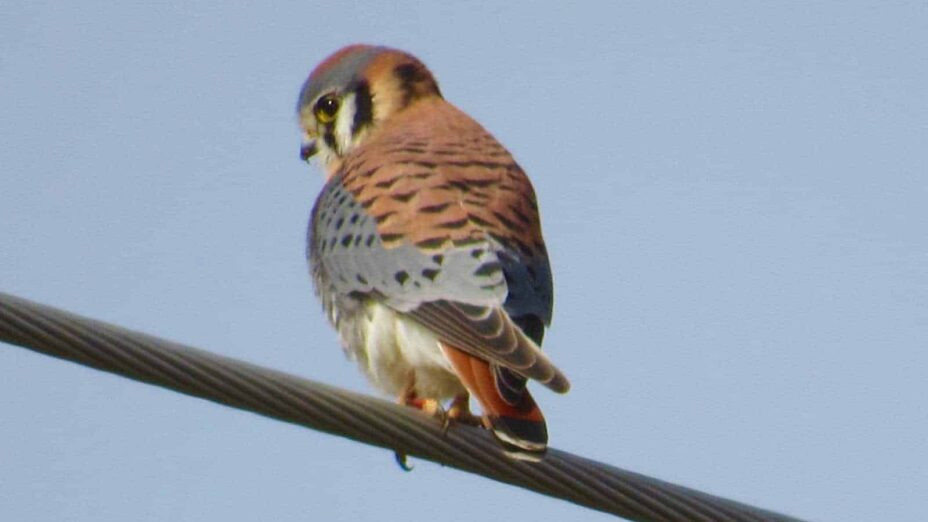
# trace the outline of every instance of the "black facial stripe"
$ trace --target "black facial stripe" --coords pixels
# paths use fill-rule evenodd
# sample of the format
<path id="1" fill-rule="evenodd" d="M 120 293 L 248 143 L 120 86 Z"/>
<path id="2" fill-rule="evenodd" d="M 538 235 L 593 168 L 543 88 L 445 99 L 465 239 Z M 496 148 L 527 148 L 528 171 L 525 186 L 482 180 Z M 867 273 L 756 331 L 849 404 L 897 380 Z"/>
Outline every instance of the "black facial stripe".
<path id="1" fill-rule="evenodd" d="M 336 138 L 334 132 L 334 125 L 328 125 L 324 134 L 323 138 L 328 147 L 332 150 L 338 155 L 338 146 Z"/>
<path id="2" fill-rule="evenodd" d="M 354 100 L 355 110 L 351 130 L 352 136 L 356 136 L 363 128 L 371 123 L 373 119 L 373 102 L 369 84 L 365 81 L 360 81 L 354 91 L 355 93 Z"/>

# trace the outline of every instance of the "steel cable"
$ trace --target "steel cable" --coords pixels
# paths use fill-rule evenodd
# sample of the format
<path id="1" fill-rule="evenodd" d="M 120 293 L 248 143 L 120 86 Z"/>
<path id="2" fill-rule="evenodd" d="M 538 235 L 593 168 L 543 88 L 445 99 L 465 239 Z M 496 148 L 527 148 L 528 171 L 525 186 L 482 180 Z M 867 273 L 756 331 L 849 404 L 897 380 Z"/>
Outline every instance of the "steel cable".
<path id="1" fill-rule="evenodd" d="M 468 426 L 455 426 L 443 433 L 441 423 L 410 408 L 319 383 L 93 320 L 0 292 L 0 341 L 226 405 L 439 463 L 636 521 L 728 521 L 732 522 L 799 521 L 793 518 L 648 477 L 550 448 L 542 463 L 527 463 L 505 458 L 486 431 Z"/>

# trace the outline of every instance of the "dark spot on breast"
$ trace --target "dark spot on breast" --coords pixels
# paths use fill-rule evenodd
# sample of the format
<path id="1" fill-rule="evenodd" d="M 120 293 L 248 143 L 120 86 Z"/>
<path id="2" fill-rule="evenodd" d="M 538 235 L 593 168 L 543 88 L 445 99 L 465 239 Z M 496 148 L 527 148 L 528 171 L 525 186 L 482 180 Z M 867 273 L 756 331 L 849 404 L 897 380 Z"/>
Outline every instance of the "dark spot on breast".
<path id="1" fill-rule="evenodd" d="M 363 285 L 367 285 L 368 283 L 367 279 L 362 276 L 363 275 L 357 274 L 356 275 L 356 279 L 359 283 Z"/>
<path id="2" fill-rule="evenodd" d="M 466 182 L 459 181 L 452 181 L 447 184 L 451 188 L 456 189 L 464 193 L 468 193 L 471 189 Z"/>
<path id="3" fill-rule="evenodd" d="M 419 248 L 424 249 L 431 249 L 441 247 L 445 242 L 447 238 L 443 237 L 438 237 L 436 238 L 431 238 L 420 241 L 414 244 Z"/>
<path id="4" fill-rule="evenodd" d="M 479 226 L 484 227 L 491 225 L 489 222 L 472 213 L 468 213 L 468 218 L 471 222 Z"/>
<path id="5" fill-rule="evenodd" d="M 423 269 L 421 272 L 422 276 L 430 280 L 430 281 L 434 281 L 440 272 L 439 270 L 433 269 Z"/>
<path id="6" fill-rule="evenodd" d="M 502 225 L 508 229 L 513 230 L 517 228 L 511 219 L 500 213 L 494 210 L 493 214 Z"/>
<path id="7" fill-rule="evenodd" d="M 374 242 L 376 238 L 376 234 L 369 234 L 366 239 L 365 242 L 365 246 L 370 247 L 371 247 Z"/>
<path id="8" fill-rule="evenodd" d="M 456 247 L 464 247 L 484 243 L 484 240 L 479 238 L 468 237 L 466 238 L 452 240 L 452 244 Z"/>
<path id="9" fill-rule="evenodd" d="M 485 253 L 485 249 L 473 249 L 470 254 L 474 259 L 478 259 L 482 257 Z"/>
<path id="10" fill-rule="evenodd" d="M 401 285 L 405 284 L 405 283 L 409 278 L 409 274 L 405 271 L 399 271 L 394 274 L 394 279 Z"/>
<path id="11" fill-rule="evenodd" d="M 442 264 L 444 260 L 444 256 L 440 254 L 437 254 L 432 256 L 432 260 L 438 265 L 442 265 Z"/>
<path id="12" fill-rule="evenodd" d="M 355 214 L 352 214 L 350 218 L 350 222 L 351 224 L 355 224 L 358 222 L 359 216 L 356 212 Z"/>
<path id="13" fill-rule="evenodd" d="M 455 303 L 455 307 L 465 314 L 471 317 L 480 317 L 485 313 L 486 309 L 485 307 L 477 305 L 472 305 L 464 303 Z"/>
<path id="14" fill-rule="evenodd" d="M 378 188 L 389 189 L 393 185 L 399 180 L 401 176 L 398 176 L 393 178 L 377 182 L 374 186 Z"/>
<path id="15" fill-rule="evenodd" d="M 406 203 L 410 201 L 418 192 L 418 190 L 408 192 L 404 193 L 396 193 L 390 194 L 391 199 L 402 203 Z"/>
<path id="16" fill-rule="evenodd" d="M 351 242 L 353 241 L 354 237 L 352 234 L 348 234 L 344 236 L 343 236 L 341 240 L 341 244 L 344 248 L 350 246 Z"/>
<path id="17" fill-rule="evenodd" d="M 389 211 L 377 216 L 374 218 L 377 224 L 381 224 L 389 218 L 398 213 L 395 211 Z"/>
<path id="18" fill-rule="evenodd" d="M 531 221 L 530 218 L 519 209 L 513 206 L 509 208 L 515 215 L 518 220 L 524 225 L 530 225 Z"/>
<path id="19" fill-rule="evenodd" d="M 449 221 L 441 223 L 438 226 L 445 229 L 458 229 L 462 228 L 467 225 L 468 221 L 467 218 L 457 220 Z"/>
<path id="20" fill-rule="evenodd" d="M 451 203 L 443 203 L 437 204 L 424 206 L 419 208 L 419 212 L 430 214 L 439 213 L 443 211 L 449 207 Z"/>
<path id="21" fill-rule="evenodd" d="M 362 172 L 359 176 L 363 178 L 368 178 L 372 176 L 377 170 L 379 170 L 380 166 L 378 166 L 366 170 Z"/>
<path id="22" fill-rule="evenodd" d="M 345 218 L 341 217 L 336 221 L 335 226 L 335 230 L 339 230 L 343 225 L 344 223 L 344 219 Z"/>
<path id="23" fill-rule="evenodd" d="M 482 264 L 474 273 L 474 275 L 479 276 L 489 276 L 499 272 L 502 270 L 500 263 L 496 261 L 486 263 Z"/>
<path id="24" fill-rule="evenodd" d="M 419 160 L 409 160 L 407 161 L 401 161 L 397 163 L 399 163 L 421 167 L 428 169 L 433 169 L 437 167 L 438 163 L 434 162 Z"/>

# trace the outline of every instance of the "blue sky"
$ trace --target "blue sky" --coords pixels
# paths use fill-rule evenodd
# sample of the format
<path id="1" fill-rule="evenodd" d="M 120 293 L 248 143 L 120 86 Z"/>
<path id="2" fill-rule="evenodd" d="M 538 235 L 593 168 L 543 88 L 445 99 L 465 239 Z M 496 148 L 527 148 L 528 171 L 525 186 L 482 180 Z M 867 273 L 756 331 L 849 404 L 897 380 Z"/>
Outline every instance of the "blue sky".
<path id="1" fill-rule="evenodd" d="M 299 139 L 293 109 L 301 82 L 318 61 L 343 44 L 362 41 L 409 49 L 433 69 L 447 98 L 477 118 L 511 150 L 535 182 L 555 276 L 555 319 L 545 347 L 574 382 L 568 396 L 538 390 L 554 446 L 622 467 L 813 520 L 922 520 L 928 481 L 928 233 L 928 7 L 924 2 L 666 3 L 606 3 L 538 8 L 536 3 L 358 3 L 167 2 L 154 5 L 4 1 L 0 36 L 0 290 L 136 329 L 352 389 L 371 392 L 353 365 L 344 359 L 314 297 L 303 257 L 305 224 L 323 175 L 298 160 Z M 416 520 L 473 521 L 501 511 L 539 520 L 607 520 L 602 514 L 420 461 L 413 473 L 400 473 L 389 452 L 247 414 L 7 346 L 0 351 L 0 512 L 8 520 Z"/>

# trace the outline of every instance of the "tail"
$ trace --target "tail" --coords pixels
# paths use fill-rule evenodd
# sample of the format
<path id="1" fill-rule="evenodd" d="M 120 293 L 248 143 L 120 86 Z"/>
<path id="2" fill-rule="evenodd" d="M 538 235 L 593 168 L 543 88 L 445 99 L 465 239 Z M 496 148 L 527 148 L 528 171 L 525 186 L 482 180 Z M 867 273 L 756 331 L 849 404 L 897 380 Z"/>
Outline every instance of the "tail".
<path id="1" fill-rule="evenodd" d="M 484 422 L 494 435 L 508 456 L 521 460 L 540 461 L 547 448 L 547 431 L 545 421 L 541 411 L 526 388 L 526 379 L 504 368 L 497 367 L 446 344 L 442 343 L 443 350 L 458 376 L 468 390 L 481 404 L 484 414 Z"/>

